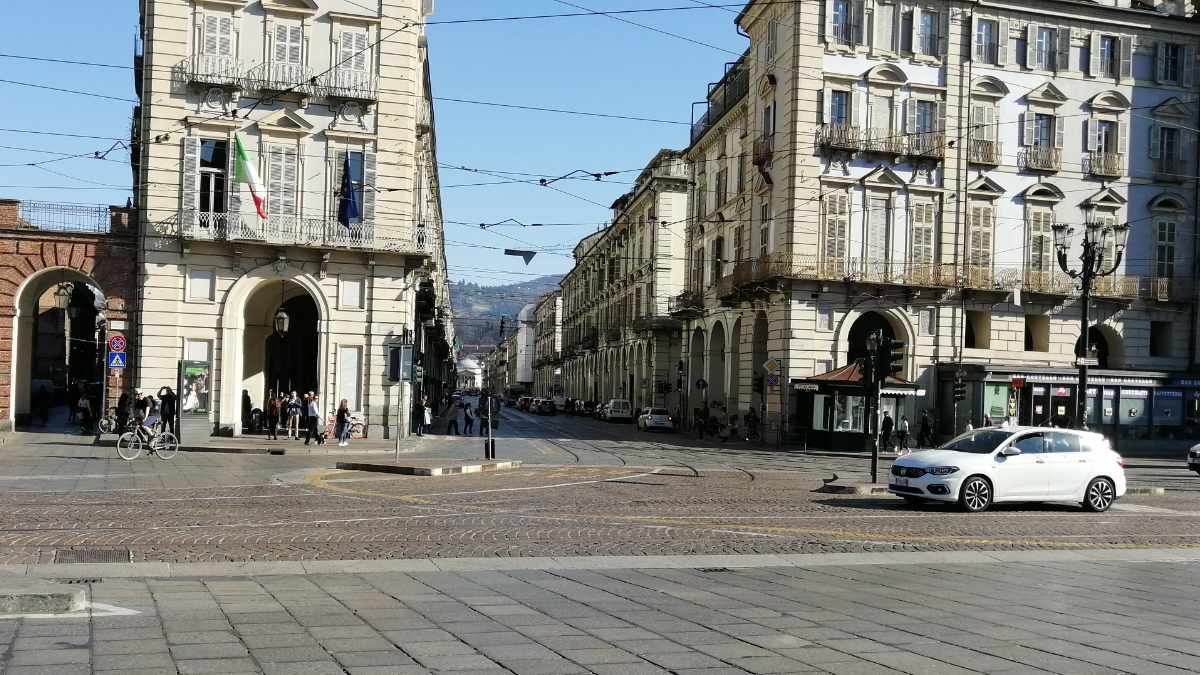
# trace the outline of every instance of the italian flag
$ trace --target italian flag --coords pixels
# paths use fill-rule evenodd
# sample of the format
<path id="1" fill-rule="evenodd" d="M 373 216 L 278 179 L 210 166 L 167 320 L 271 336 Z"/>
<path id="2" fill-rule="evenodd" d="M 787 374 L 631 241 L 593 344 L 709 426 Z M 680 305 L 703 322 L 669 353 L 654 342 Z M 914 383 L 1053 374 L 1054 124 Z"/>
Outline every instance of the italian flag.
<path id="1" fill-rule="evenodd" d="M 258 177 L 253 165 L 250 160 L 239 135 L 235 134 L 235 150 L 236 154 L 235 183 L 245 184 L 251 195 L 259 217 L 265 220 L 267 216 L 265 197 L 265 192 Z"/>

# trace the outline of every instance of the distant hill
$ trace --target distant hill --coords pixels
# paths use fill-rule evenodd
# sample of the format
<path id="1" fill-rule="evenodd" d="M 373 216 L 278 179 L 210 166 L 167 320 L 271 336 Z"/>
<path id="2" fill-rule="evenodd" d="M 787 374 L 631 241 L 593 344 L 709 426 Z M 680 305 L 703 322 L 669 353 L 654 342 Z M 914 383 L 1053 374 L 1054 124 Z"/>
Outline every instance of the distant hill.
<path id="1" fill-rule="evenodd" d="M 511 333 L 515 328 L 517 315 L 524 305 L 534 302 L 543 295 L 556 289 L 563 275 L 548 275 L 513 284 L 490 286 L 469 282 L 451 282 L 450 294 L 455 316 L 455 334 L 464 346 L 481 345 L 483 351 L 489 351 L 501 338 L 499 332 L 501 317 L 506 317 L 505 334 Z"/>

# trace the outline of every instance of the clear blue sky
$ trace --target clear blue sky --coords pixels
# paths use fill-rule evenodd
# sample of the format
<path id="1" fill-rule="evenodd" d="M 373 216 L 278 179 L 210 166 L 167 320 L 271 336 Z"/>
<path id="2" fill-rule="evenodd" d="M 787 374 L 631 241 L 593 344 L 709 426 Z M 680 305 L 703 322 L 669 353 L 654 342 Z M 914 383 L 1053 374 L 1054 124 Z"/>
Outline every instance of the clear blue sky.
<path id="1" fill-rule="evenodd" d="M 691 102 L 703 99 L 707 83 L 718 78 L 734 55 L 600 16 L 428 27 L 434 96 L 690 121 Z M 684 148 L 688 139 L 686 126 L 514 110 L 442 101 L 436 104 L 439 159 L 442 164 L 553 176 L 576 170 L 602 171 L 640 169 L 660 147 Z M 442 167 L 441 178 L 446 219 L 473 225 L 446 224 L 446 238 L 453 242 L 530 248 L 500 234 L 565 251 L 596 226 L 529 228 L 507 227 L 481 233 L 477 223 L 516 219 L 525 223 L 600 223 L 610 218 L 610 210 L 531 184 L 454 187 L 504 178 Z M 131 64 L 138 9 L 135 0 L 55 0 L 49 3 L 7 2 L 0 25 L 0 52 L 117 64 Z M 132 104 L 0 83 L 0 127 L 127 138 Z M 127 151 L 117 149 L 106 162 L 84 157 L 55 162 L 43 167 L 67 176 L 25 166 L 0 168 L 0 196 L 79 203 L 125 203 L 127 189 L 89 189 L 130 183 Z M 746 47 L 733 22 L 737 8 L 707 8 L 703 4 L 733 4 L 728 0 L 567 0 L 574 4 L 601 11 L 697 5 L 696 11 L 623 15 L 628 19 L 736 52 Z M 0 78 L 134 99 L 131 71 L 0 59 Z M 447 244 L 451 276 L 490 285 L 528 278 L 525 273 L 560 273 L 570 268 L 570 258 L 542 252 L 528 268 L 518 259 L 478 247 Z M 482 17 L 545 14 L 580 11 L 556 0 L 439 0 L 432 21 Z M 107 148 L 112 141 L 0 132 L 0 145 L 78 153 Z M 556 186 L 606 206 L 630 186 L 589 181 L 559 181 Z M 0 147 L 0 164 L 37 161 L 55 156 Z M 26 27 L 50 20 L 57 27 L 53 44 Z M 609 179 L 628 182 L 637 175 L 631 171 Z M 58 186 L 50 190 L 7 186 Z"/>

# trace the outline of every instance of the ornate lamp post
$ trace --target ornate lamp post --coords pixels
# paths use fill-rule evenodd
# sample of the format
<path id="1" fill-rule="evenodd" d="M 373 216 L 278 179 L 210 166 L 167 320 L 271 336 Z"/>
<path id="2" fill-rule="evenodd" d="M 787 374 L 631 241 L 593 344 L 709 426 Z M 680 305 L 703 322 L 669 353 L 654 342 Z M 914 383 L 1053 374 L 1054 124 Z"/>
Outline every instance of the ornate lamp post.
<path id="1" fill-rule="evenodd" d="M 864 369 L 863 380 L 866 385 L 866 420 L 864 420 L 864 431 L 866 432 L 868 449 L 871 453 L 871 480 L 873 484 L 877 482 L 878 478 L 879 446 L 878 431 L 878 402 L 879 394 L 882 383 L 877 380 L 876 375 L 877 371 L 876 362 L 882 338 L 880 331 L 874 331 L 866 336 L 866 346 L 868 357 Z"/>
<path id="2" fill-rule="evenodd" d="M 1085 225 L 1079 269 L 1075 270 L 1070 269 L 1067 257 L 1074 230 L 1061 222 L 1052 226 L 1058 263 L 1061 269 L 1073 279 L 1078 280 L 1081 293 L 1081 348 L 1078 360 L 1079 378 L 1077 417 L 1079 428 L 1087 430 L 1087 407 L 1090 295 L 1094 279 L 1115 274 L 1122 260 L 1129 233 L 1128 223 L 1124 223 L 1109 227 L 1103 227 L 1096 221 L 1095 206 L 1085 207 Z M 1106 260 L 1105 255 L 1111 240 L 1114 253 L 1112 261 Z"/>

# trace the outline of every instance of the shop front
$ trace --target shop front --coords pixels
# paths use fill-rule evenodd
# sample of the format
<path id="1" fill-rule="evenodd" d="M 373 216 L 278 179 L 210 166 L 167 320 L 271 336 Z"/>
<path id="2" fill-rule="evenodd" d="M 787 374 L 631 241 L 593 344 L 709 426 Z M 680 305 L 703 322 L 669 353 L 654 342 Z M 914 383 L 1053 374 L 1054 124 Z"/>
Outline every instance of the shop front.
<path id="1" fill-rule="evenodd" d="M 867 449 L 867 434 L 870 429 L 867 390 L 862 381 L 863 373 L 861 360 L 843 367 L 806 379 L 792 381 L 792 439 L 808 448 L 850 451 L 863 451 Z M 914 384 L 898 378 L 889 377 L 881 391 L 878 415 L 882 420 L 885 413 L 893 419 L 894 424 L 898 429 L 901 419 L 908 418 L 911 433 L 915 435 L 918 424 L 914 414 L 913 397 L 923 396 L 925 392 Z M 910 439 L 910 448 L 915 443 Z"/>

